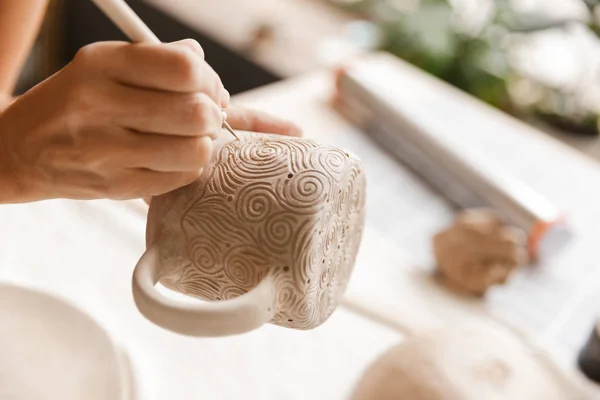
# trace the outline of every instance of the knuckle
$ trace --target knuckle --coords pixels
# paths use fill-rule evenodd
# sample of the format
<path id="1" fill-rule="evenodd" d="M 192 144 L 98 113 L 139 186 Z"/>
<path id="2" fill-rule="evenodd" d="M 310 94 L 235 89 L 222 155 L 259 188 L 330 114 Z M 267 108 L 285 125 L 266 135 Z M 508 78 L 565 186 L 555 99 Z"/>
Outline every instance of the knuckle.
<path id="1" fill-rule="evenodd" d="M 206 136 L 199 137 L 191 138 L 192 144 L 189 148 L 190 150 L 189 155 L 191 162 L 192 168 L 196 169 L 200 169 L 208 164 L 211 158 L 212 152 L 212 142 L 210 138 Z"/>
<path id="2" fill-rule="evenodd" d="M 94 43 L 83 46 L 76 53 L 72 61 L 77 64 L 88 64 L 94 58 L 97 53 L 98 44 Z"/>
<path id="3" fill-rule="evenodd" d="M 202 47 L 198 41 L 193 39 L 186 39 L 182 42 L 187 46 L 203 59 L 204 59 L 204 52 Z"/>
<path id="4" fill-rule="evenodd" d="M 203 131 L 210 122 L 212 117 L 211 104 L 210 105 L 211 100 L 202 94 L 192 94 L 189 103 L 188 111 L 187 116 L 187 123 L 189 123 L 191 127 L 198 130 Z"/>
<path id="5" fill-rule="evenodd" d="M 197 80 L 198 71 L 201 60 L 195 52 L 188 48 L 182 47 L 173 52 L 171 63 L 175 75 L 181 85 L 193 85 Z"/>
<path id="6" fill-rule="evenodd" d="M 98 42 L 94 43 L 88 44 L 79 49 L 76 53 L 73 59 L 73 63 L 77 65 L 89 66 L 91 67 L 102 61 L 103 55 L 107 49 L 113 48 L 116 46 L 123 46 L 124 48 L 124 43 L 112 42 Z"/>
<path id="7" fill-rule="evenodd" d="M 207 94 L 213 99 L 217 102 L 220 102 L 221 95 L 225 89 L 218 74 L 213 69 L 209 67 L 208 78 L 212 83 L 207 87 L 209 88 Z"/>

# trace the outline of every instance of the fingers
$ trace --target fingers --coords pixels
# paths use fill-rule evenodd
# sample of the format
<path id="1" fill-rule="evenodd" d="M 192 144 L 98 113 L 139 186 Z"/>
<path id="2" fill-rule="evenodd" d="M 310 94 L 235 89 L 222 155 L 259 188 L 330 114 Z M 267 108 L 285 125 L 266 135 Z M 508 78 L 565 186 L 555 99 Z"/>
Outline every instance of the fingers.
<path id="1" fill-rule="evenodd" d="M 201 93 L 172 93 L 149 90 L 140 90 L 115 84 L 107 95 L 114 100 L 106 104 L 112 104 L 112 109 L 105 114 L 111 118 L 112 122 L 126 128 L 142 132 L 184 136 L 197 136 L 206 135 L 215 138 L 222 128 L 222 112 L 220 107 L 210 98 L 206 95 Z"/>
<path id="2" fill-rule="evenodd" d="M 54 166 L 55 170 L 66 171 L 70 170 L 75 171 L 80 170 L 97 172 L 136 168 L 165 172 L 193 172 L 201 169 L 210 162 L 213 148 L 212 140 L 206 136 L 188 137 L 139 133 L 120 128 L 108 130 L 102 129 L 89 129 L 82 132 L 82 136 L 76 149 L 67 143 L 57 143 L 49 145 L 39 154 L 40 160 Z"/>
<path id="3" fill-rule="evenodd" d="M 195 181 L 200 175 L 202 171 L 194 171 L 182 173 L 180 172 L 160 172 L 142 169 L 131 169 L 121 174 L 114 182 L 110 189 L 110 191 L 106 197 L 117 200 L 145 197 L 157 196 L 187 185 Z"/>
<path id="4" fill-rule="evenodd" d="M 209 96 L 215 103 L 228 105 L 229 95 L 224 88 L 218 75 L 204 60 L 204 53 L 197 42 L 188 40 L 169 44 L 131 44 L 123 42 L 98 42 L 80 49 L 73 62 L 75 66 L 81 66 L 83 71 L 94 69 L 109 78 L 125 85 L 157 90 L 187 93 L 200 92 Z"/>
<path id="5" fill-rule="evenodd" d="M 173 46 L 180 46 L 188 48 L 198 54 L 204 61 L 204 52 L 200 44 L 196 40 L 190 39 L 181 40 L 167 44 Z M 224 88 L 220 78 L 217 74 L 216 76 L 218 79 L 218 88 L 220 96 L 218 102 L 222 108 L 228 108 L 230 101 L 230 93 Z"/>
<path id="6" fill-rule="evenodd" d="M 228 116 L 227 120 L 233 129 L 258 132 L 300 137 L 302 133 L 299 127 L 292 123 L 266 113 L 259 111 L 236 107 L 230 107 L 227 111 Z"/>
<path id="7" fill-rule="evenodd" d="M 184 47 L 189 49 L 198 55 L 201 59 L 205 60 L 205 55 L 204 51 L 202 47 L 196 40 L 190 39 L 185 39 L 181 40 L 169 43 L 166 43 L 167 46 L 179 46 Z"/>
<path id="8" fill-rule="evenodd" d="M 131 168 L 142 168 L 155 171 L 164 172 L 190 172 L 199 171 L 210 162 L 212 151 L 212 142 L 210 138 L 205 136 L 197 137 L 178 137 L 138 133 L 131 132 L 128 141 L 128 146 L 131 150 L 128 155 L 127 166 Z"/>
<path id="9" fill-rule="evenodd" d="M 505 243 L 513 244 L 521 246 L 525 245 L 527 241 L 527 237 L 525 232 L 521 229 L 513 226 L 502 226 L 498 231 L 498 236 L 499 240 Z"/>

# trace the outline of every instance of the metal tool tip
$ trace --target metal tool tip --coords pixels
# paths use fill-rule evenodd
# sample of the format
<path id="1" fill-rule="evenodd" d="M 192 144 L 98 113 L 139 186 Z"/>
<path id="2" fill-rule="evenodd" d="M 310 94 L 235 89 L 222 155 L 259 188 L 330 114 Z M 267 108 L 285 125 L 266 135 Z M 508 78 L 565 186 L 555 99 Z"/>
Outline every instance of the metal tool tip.
<path id="1" fill-rule="evenodd" d="M 234 131 L 228 123 L 224 121 L 223 123 L 223 127 L 232 135 L 238 140 L 239 140 L 239 138 L 235 133 Z"/>

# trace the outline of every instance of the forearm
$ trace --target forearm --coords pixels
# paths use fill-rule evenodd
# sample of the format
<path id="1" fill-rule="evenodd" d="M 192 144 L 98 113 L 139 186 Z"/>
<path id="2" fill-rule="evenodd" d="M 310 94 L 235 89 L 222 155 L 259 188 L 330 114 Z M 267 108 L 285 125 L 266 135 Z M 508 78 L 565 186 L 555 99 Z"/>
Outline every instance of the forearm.
<path id="1" fill-rule="evenodd" d="M 13 101 L 13 92 L 18 78 L 40 28 L 49 0 L 0 0 L 0 52 L 0 204 L 18 202 L 22 201 L 23 194 L 17 176 L 10 166 L 10 156 L 4 139 L 8 128 L 3 117 L 4 111 Z"/>
<path id="2" fill-rule="evenodd" d="M 5 139 L 9 128 L 8 127 L 3 116 L 3 111 L 0 112 L 0 204 L 15 203 L 19 202 L 22 196 L 17 177 L 14 170 L 12 170 L 10 160 L 11 155 L 7 148 L 7 145 Z M 3 108 L 0 105 L 0 110 Z"/>
<path id="3" fill-rule="evenodd" d="M 14 97 L 8 94 L 4 93 L 0 93 L 0 114 L 6 108 L 14 101 Z"/>
<path id="4" fill-rule="evenodd" d="M 0 42 L 0 109 L 2 109 L 2 100 L 6 101 L 6 96 L 12 95 L 18 78 L 39 30 L 47 7 L 48 0 L 0 0 Z"/>

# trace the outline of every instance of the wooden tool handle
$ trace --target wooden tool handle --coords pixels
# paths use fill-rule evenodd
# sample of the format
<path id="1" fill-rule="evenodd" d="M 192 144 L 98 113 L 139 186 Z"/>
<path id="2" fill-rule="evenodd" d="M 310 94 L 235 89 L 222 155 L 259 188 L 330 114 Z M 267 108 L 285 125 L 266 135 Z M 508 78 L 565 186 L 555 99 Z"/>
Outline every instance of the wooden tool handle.
<path id="1" fill-rule="evenodd" d="M 131 41 L 138 43 L 151 43 L 156 44 L 161 42 L 158 38 L 126 3 L 122 0 L 92 0 L 101 10 L 116 25 L 129 37 Z"/>

